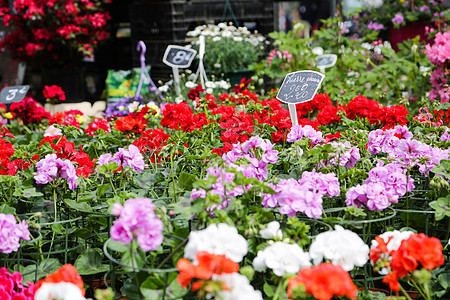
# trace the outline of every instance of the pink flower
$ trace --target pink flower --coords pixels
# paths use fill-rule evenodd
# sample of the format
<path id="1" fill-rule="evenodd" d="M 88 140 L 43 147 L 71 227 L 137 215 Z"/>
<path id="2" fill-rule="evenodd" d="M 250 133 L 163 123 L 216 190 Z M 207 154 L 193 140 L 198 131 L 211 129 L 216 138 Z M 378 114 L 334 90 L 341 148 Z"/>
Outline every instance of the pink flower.
<path id="1" fill-rule="evenodd" d="M 394 23 L 401 24 L 404 22 L 404 18 L 402 14 L 401 13 L 398 13 L 398 15 L 397 13 L 391 21 Z"/>
<path id="2" fill-rule="evenodd" d="M 145 198 L 127 199 L 120 211 L 117 209 L 119 205 L 113 206 L 114 213 L 119 214 L 119 218 L 115 220 L 111 229 L 111 239 L 127 244 L 135 238 L 143 251 L 148 251 L 155 250 L 162 244 L 163 238 L 162 232 L 163 230 L 163 225 L 161 220 L 156 215 L 154 211 L 155 209 L 151 199 Z"/>
<path id="3" fill-rule="evenodd" d="M 0 252 L 8 254 L 6 253 L 16 252 L 20 246 L 20 239 L 30 240 L 30 234 L 28 228 L 28 224 L 23 220 L 22 222 L 16 223 L 16 219 L 13 215 L 0 213 L 0 229 L 1 227 L 0 236 Z"/>

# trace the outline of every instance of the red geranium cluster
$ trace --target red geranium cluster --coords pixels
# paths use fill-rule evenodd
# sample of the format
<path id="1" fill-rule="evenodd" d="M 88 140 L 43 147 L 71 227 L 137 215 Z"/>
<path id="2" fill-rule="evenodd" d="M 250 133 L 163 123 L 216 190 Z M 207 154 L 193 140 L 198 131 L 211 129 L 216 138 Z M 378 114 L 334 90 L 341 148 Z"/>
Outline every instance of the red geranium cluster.
<path id="1" fill-rule="evenodd" d="M 196 129 L 200 129 L 205 125 L 209 123 L 204 113 L 200 113 L 194 114 L 192 110 L 187 103 L 183 102 L 178 104 L 167 104 L 164 108 L 163 113 L 163 117 L 161 121 L 161 125 L 173 129 L 182 130 L 188 132 L 190 132 Z"/>
<path id="2" fill-rule="evenodd" d="M 18 170 L 25 170 L 31 166 L 31 162 L 23 159 L 15 159 L 11 160 L 15 152 L 15 148 L 10 141 L 4 139 L 4 137 L 9 137 L 15 139 L 14 135 L 10 133 L 6 127 L 0 127 L 0 175 L 7 175 L 14 176 Z"/>
<path id="3" fill-rule="evenodd" d="M 111 127 L 107 119 L 100 119 L 96 117 L 95 117 L 85 130 L 85 133 L 89 136 L 94 136 L 98 130 L 102 130 L 106 133 L 110 133 L 111 131 Z"/>
<path id="4" fill-rule="evenodd" d="M 364 96 L 358 96 L 351 100 L 348 104 L 346 109 L 347 117 L 350 119 L 355 119 L 356 117 L 363 118 L 367 118 L 371 124 L 381 124 L 387 127 L 393 127 L 398 124 L 401 125 L 405 125 L 407 122 L 406 117 L 408 113 L 407 109 L 402 105 L 386 107 L 381 106 L 377 101 L 368 99 Z"/>
<path id="5" fill-rule="evenodd" d="M 421 266 L 427 270 L 431 270 L 444 264 L 443 248 L 439 239 L 433 237 L 429 237 L 422 233 L 418 234 L 413 234 L 407 239 L 403 240 L 397 250 L 389 251 L 386 245 L 390 243 L 390 239 L 386 244 L 383 239 L 379 237 L 375 238 L 379 245 L 375 248 L 371 249 L 370 259 L 376 264 L 381 259 L 382 259 L 386 267 L 390 268 L 391 272 L 383 278 L 383 282 L 389 284 L 390 289 L 393 291 L 399 291 L 400 289 L 399 278 L 402 278 L 411 274 Z"/>
<path id="6" fill-rule="evenodd" d="M 154 164 L 157 160 L 159 162 L 160 160 L 158 156 L 159 153 L 164 146 L 167 145 L 167 141 L 170 137 L 170 135 L 165 133 L 161 127 L 157 129 L 151 129 L 144 131 L 140 137 L 132 143 L 137 147 L 138 147 L 141 153 L 146 154 L 150 157 L 150 159 Z"/>
<path id="7" fill-rule="evenodd" d="M 198 251 L 196 257 L 198 264 L 194 266 L 187 258 L 181 258 L 177 264 L 177 268 L 180 272 L 177 278 L 177 280 L 184 289 L 190 284 L 193 279 L 198 279 L 191 285 L 191 290 L 195 291 L 200 289 L 211 290 L 227 290 L 228 288 L 224 283 L 211 281 L 214 274 L 218 275 L 226 273 L 234 273 L 239 271 L 239 265 L 235 262 L 231 260 L 224 255 L 211 254 L 204 251 Z"/>
<path id="8" fill-rule="evenodd" d="M 193 100 L 194 100 L 201 95 L 199 94 L 205 92 L 205 89 L 199 84 L 194 88 L 190 89 L 187 95 L 188 99 Z"/>
<path id="9" fill-rule="evenodd" d="M 67 126 L 73 126 L 77 128 L 78 129 L 80 129 L 80 124 L 77 118 L 77 116 L 81 116 L 84 114 L 80 111 L 76 110 L 70 110 L 72 111 L 60 112 L 56 112 L 51 118 L 49 122 L 49 125 L 57 124 Z"/>
<path id="10" fill-rule="evenodd" d="M 46 85 L 44 88 L 43 93 L 43 95 L 48 101 L 52 102 L 65 101 L 66 99 L 65 93 L 62 89 L 62 88 L 56 85 L 48 86 Z"/>
<path id="11" fill-rule="evenodd" d="M 109 13 L 104 11 L 104 4 L 112 2 L 108 0 L 93 1 L 89 0 L 17 0 L 13 2 L 2 0 L 0 4 L 0 16 L 8 32 L 5 37 L 0 43 L 0 48 L 6 47 L 16 59 L 34 64 L 41 63 L 47 65 L 49 59 L 59 64 L 65 60 L 70 63 L 77 56 L 80 60 L 83 56 L 92 57 L 94 49 L 99 43 L 109 37 L 106 27 L 107 20 L 110 19 Z M 14 3 L 12 8 L 8 3 Z"/>
<path id="12" fill-rule="evenodd" d="M 25 125 L 32 124 L 42 123 L 43 119 L 49 119 L 51 116 L 43 107 L 39 106 L 37 102 L 30 97 L 28 97 L 19 102 L 12 103 L 10 106 L 10 111 L 14 116 L 16 118 L 21 120 Z"/>
<path id="13" fill-rule="evenodd" d="M 311 295 L 316 299 L 321 300 L 331 300 L 334 296 L 339 297 L 343 297 L 345 296 L 351 299 L 357 299 L 357 288 L 353 282 L 348 272 L 347 272 L 339 265 L 335 265 L 331 263 L 323 263 L 317 266 L 302 268 L 296 277 L 288 278 L 288 285 L 287 294 L 290 299 L 295 299 L 296 291 L 300 285 L 302 285 L 306 294 Z"/>

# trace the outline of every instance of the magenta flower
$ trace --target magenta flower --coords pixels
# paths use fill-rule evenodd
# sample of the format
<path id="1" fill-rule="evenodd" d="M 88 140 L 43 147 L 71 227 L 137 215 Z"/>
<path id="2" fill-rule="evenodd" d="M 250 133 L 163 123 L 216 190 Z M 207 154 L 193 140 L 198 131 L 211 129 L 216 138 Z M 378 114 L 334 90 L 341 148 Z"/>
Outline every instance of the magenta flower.
<path id="1" fill-rule="evenodd" d="M 111 238 L 116 241 L 119 241 L 125 244 L 129 244 L 135 238 L 143 251 L 150 251 L 155 250 L 162 244 L 163 238 L 163 226 L 162 222 L 155 213 L 155 207 L 151 199 L 145 198 L 137 198 L 135 199 L 128 199 L 120 209 L 120 204 L 114 204 L 114 213 L 119 215 L 119 219 L 115 220 L 111 228 Z"/>
<path id="2" fill-rule="evenodd" d="M 28 282 L 28 287 L 26 287 L 22 284 L 23 279 L 22 275 L 18 272 L 11 273 L 3 266 L 0 270 L 0 299 L 23 300 L 34 300 L 34 292 L 35 286 L 30 282 Z"/>
<path id="3" fill-rule="evenodd" d="M 391 21 L 394 23 L 401 24 L 404 22 L 404 18 L 402 14 L 401 13 L 398 13 L 398 15 L 397 13 Z"/>
<path id="4" fill-rule="evenodd" d="M 30 233 L 28 229 L 28 224 L 24 221 L 17 223 L 15 218 L 12 214 L 5 215 L 7 214 L 0 213 L 0 252 L 4 253 L 8 253 L 15 252 L 19 249 L 20 243 L 20 239 L 30 240 Z"/>
<path id="5" fill-rule="evenodd" d="M 378 31 L 384 29 L 384 25 L 383 24 L 379 24 L 375 22 L 368 22 L 370 23 L 366 26 L 370 29 Z"/>

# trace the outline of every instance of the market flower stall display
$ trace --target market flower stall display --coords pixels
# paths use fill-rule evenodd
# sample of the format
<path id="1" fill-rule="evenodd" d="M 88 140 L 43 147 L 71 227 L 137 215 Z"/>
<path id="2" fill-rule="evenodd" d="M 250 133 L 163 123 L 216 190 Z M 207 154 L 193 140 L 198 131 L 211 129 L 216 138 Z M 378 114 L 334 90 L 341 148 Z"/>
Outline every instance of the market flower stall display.
<path id="1" fill-rule="evenodd" d="M 409 52 L 395 52 L 387 41 L 367 42 L 349 36 L 340 22 L 332 18 L 310 39 L 300 40 L 294 32 L 271 34 L 276 43 L 265 59 L 256 66 L 256 75 L 231 85 L 226 79 L 212 78 L 202 86 L 189 69 L 181 77 L 182 91 L 175 94 L 172 82 L 159 85 L 164 101 L 151 90 L 136 98 L 126 97 L 109 107 L 103 117 L 88 116 L 77 110 L 49 113 L 31 97 L 0 108 L 0 299 L 7 299 L 125 299 L 319 299 L 448 299 L 450 295 L 450 239 L 450 150 L 448 90 L 449 32 L 435 33 L 428 45 L 409 40 L 399 47 L 412 46 Z M 295 104 L 298 125 L 293 125 L 290 112 L 275 96 L 279 87 L 266 90 L 260 83 L 298 69 L 314 70 L 317 55 L 337 52 L 336 66 L 327 69 L 322 86 L 310 101 Z M 188 35 L 193 37 L 209 30 L 222 39 L 233 33 L 227 23 L 215 27 L 203 27 Z M 50 102 L 64 101 L 66 92 L 57 85 L 44 87 L 43 95 Z M 234 28 L 235 32 L 247 34 L 244 28 Z M 21 10 L 23 1 L 15 1 L 17 9 Z M 80 1 L 85 6 L 94 2 Z"/>

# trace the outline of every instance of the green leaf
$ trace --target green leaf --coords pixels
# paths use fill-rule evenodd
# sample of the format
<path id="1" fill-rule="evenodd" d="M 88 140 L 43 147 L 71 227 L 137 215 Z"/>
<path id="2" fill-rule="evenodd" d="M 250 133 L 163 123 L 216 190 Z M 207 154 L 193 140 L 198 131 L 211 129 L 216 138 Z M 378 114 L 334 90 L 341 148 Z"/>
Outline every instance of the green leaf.
<path id="1" fill-rule="evenodd" d="M 44 195 L 40 192 L 37 192 L 35 187 L 31 187 L 23 190 L 22 194 L 25 198 L 38 197 Z"/>
<path id="2" fill-rule="evenodd" d="M 69 199 L 64 199 L 65 204 L 71 208 L 81 212 L 91 212 L 93 211 L 91 206 L 88 203 L 84 202 L 77 202 L 73 200 Z"/>
<path id="3" fill-rule="evenodd" d="M 193 184 L 197 179 L 197 177 L 195 175 L 187 173 L 181 173 L 178 179 L 178 183 L 186 190 L 192 190 L 193 188 Z"/>
<path id="4" fill-rule="evenodd" d="M 265 281 L 263 288 L 265 294 L 269 297 L 273 297 L 274 295 L 274 288 L 266 282 Z"/>
<path id="5" fill-rule="evenodd" d="M 64 230 L 64 228 L 61 224 L 57 223 L 56 224 L 52 224 L 51 226 L 52 230 L 58 234 L 63 234 Z"/>
<path id="6" fill-rule="evenodd" d="M 445 273 L 441 274 L 437 277 L 438 281 L 442 287 L 446 290 L 450 287 L 450 273 Z"/>
<path id="7" fill-rule="evenodd" d="M 97 189 L 96 195 L 100 198 L 103 194 L 111 188 L 111 185 L 109 184 L 102 184 L 104 185 L 100 185 Z"/>
<path id="8" fill-rule="evenodd" d="M 85 228 L 79 228 L 75 230 L 71 235 L 82 238 L 82 239 L 86 239 L 87 238 L 91 235 L 91 231 L 89 229 Z"/>
<path id="9" fill-rule="evenodd" d="M 102 264 L 104 255 L 100 248 L 91 248 L 84 251 L 76 260 L 74 265 L 77 269 L 80 275 L 90 275 L 105 272 L 109 270 L 109 265 L 105 264 Z"/>
<path id="10" fill-rule="evenodd" d="M 5 204 L 4 204 L 0 206 L 0 213 L 9 214 L 14 214 L 16 212 L 15 208 L 13 208 Z"/>
<path id="11" fill-rule="evenodd" d="M 108 248 L 112 250 L 118 252 L 123 253 L 130 250 L 129 249 L 128 246 L 119 241 L 109 240 L 108 243 Z"/>
<path id="12" fill-rule="evenodd" d="M 52 273 L 56 272 L 62 265 L 60 263 L 56 258 L 48 258 L 50 259 L 45 259 L 36 267 L 36 265 L 30 265 L 26 267 L 25 268 L 22 274 L 24 277 L 24 281 L 33 281 L 33 282 L 41 279 Z"/>

